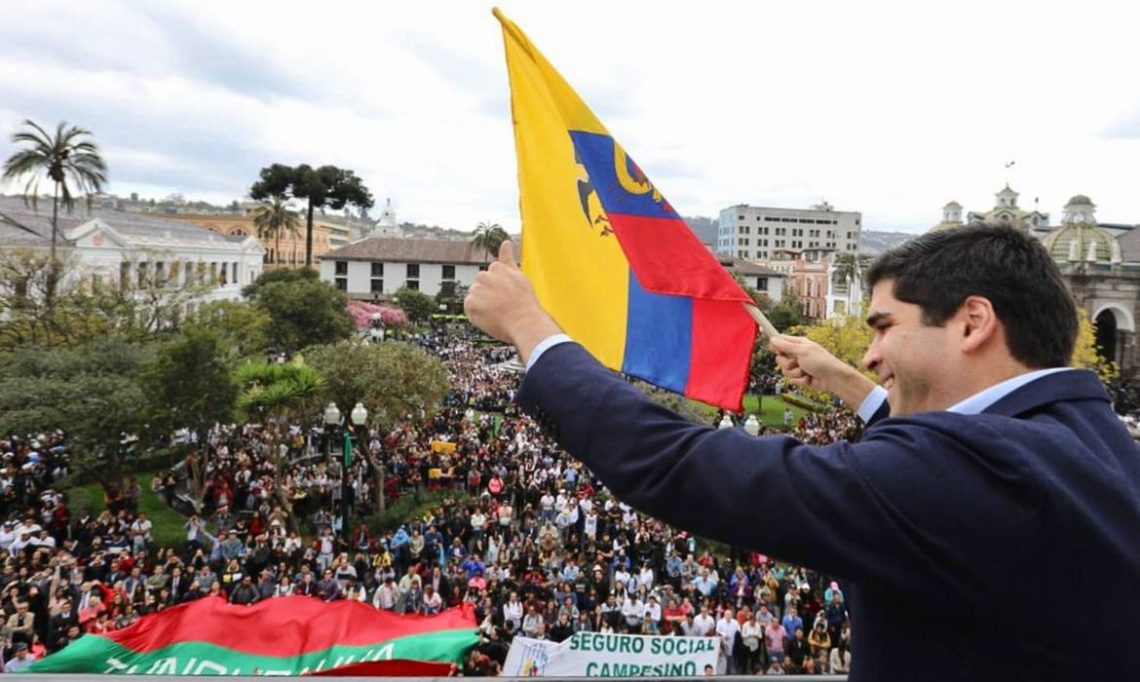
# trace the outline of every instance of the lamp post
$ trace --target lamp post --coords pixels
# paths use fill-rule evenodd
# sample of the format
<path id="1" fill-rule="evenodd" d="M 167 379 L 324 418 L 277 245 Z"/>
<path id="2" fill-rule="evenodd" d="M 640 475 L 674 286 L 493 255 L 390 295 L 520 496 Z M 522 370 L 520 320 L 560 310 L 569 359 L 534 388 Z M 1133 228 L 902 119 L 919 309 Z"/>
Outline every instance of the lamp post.
<path id="1" fill-rule="evenodd" d="M 351 497 L 351 487 L 349 483 L 349 470 L 353 462 L 354 441 L 350 429 L 346 429 L 344 435 L 342 469 L 341 529 L 344 537 L 348 538 L 348 529 L 349 511 L 352 505 Z M 367 421 L 368 411 L 359 401 L 353 408 L 349 416 L 352 426 L 351 431 L 356 433 L 357 439 L 362 438 L 361 433 Z"/>
<path id="2" fill-rule="evenodd" d="M 331 443 L 333 436 L 333 431 L 339 423 L 341 418 L 341 413 L 336 403 L 330 402 L 324 411 L 323 417 L 324 429 L 324 447 L 326 458 L 326 465 L 331 461 Z"/>

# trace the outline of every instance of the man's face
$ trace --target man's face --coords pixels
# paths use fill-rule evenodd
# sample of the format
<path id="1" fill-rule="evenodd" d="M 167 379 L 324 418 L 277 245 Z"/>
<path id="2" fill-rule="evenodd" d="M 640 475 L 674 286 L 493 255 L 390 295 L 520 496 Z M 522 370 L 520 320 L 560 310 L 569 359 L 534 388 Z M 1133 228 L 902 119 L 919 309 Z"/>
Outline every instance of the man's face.
<path id="1" fill-rule="evenodd" d="M 863 359 L 863 364 L 878 374 L 881 384 L 888 390 L 891 416 L 903 416 L 923 411 L 940 410 L 950 406 L 942 396 L 951 386 L 959 352 L 951 325 L 940 327 L 927 326 L 922 323 L 922 311 L 918 305 L 902 302 L 895 298 L 893 292 L 894 280 L 884 280 L 877 283 L 872 292 L 868 320 L 873 330 L 872 342 Z"/>

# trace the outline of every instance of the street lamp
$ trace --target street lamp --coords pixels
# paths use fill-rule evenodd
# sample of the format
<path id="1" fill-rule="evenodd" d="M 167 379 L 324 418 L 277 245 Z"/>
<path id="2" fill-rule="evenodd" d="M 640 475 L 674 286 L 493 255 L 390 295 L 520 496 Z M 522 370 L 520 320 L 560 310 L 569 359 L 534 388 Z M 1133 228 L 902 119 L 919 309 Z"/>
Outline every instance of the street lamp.
<path id="1" fill-rule="evenodd" d="M 344 537 L 348 537 L 348 529 L 349 511 L 352 505 L 350 499 L 349 470 L 352 465 L 354 445 L 352 436 L 347 429 L 344 434 L 343 460 L 342 465 L 341 530 Z M 356 432 L 358 440 L 363 437 L 363 430 L 369 413 L 360 401 L 353 408 L 349 416 L 353 426 L 352 431 Z"/>
<path id="2" fill-rule="evenodd" d="M 341 412 L 335 403 L 330 402 L 324 411 L 323 417 L 324 427 L 324 440 L 326 460 L 326 465 L 331 459 L 331 443 L 335 427 L 339 424 L 341 417 Z"/>
<path id="3" fill-rule="evenodd" d="M 729 429 L 734 427 L 733 423 L 731 419 L 727 413 L 722 416 L 722 418 L 718 425 L 718 429 Z"/>
<path id="4" fill-rule="evenodd" d="M 758 436 L 761 428 L 759 423 L 755 415 L 749 415 L 744 426 L 744 430 L 750 435 L 754 437 Z"/>

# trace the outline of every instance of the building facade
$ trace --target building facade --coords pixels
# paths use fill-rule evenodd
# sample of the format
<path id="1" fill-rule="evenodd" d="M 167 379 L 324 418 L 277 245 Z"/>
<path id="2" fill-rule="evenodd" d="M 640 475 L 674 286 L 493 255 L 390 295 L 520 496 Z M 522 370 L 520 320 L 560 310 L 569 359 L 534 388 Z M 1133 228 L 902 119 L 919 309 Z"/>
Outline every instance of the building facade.
<path id="1" fill-rule="evenodd" d="M 805 252 L 858 252 L 861 227 L 861 212 L 837 211 L 826 202 L 808 209 L 799 209 L 749 206 L 744 204 L 728 207 L 720 211 L 716 251 L 720 253 L 752 261 L 765 261 L 774 257 L 780 251 Z"/>
<path id="2" fill-rule="evenodd" d="M 97 209 L 90 212 L 78 210 L 73 214 L 59 213 L 59 258 L 73 260 L 75 265 L 70 281 L 65 281 L 63 286 L 88 286 L 113 285 L 149 286 L 154 283 L 173 290 L 188 285 L 206 285 L 199 301 L 240 300 L 242 288 L 255 280 L 262 273 L 264 250 L 255 238 L 247 236 L 224 236 L 193 224 L 154 215 Z M 0 225 L 0 248 L 48 251 L 51 239 L 51 210 L 41 204 L 39 212 L 26 207 L 20 198 L 0 198 L 0 211 L 10 222 Z"/>
<path id="3" fill-rule="evenodd" d="M 390 296 L 403 287 L 421 291 L 430 296 L 435 296 L 445 287 L 471 286 L 479 270 L 485 269 L 492 259 L 489 253 L 475 247 L 468 241 L 378 237 L 372 237 L 329 252 L 320 259 L 320 278 L 345 292 L 350 298 L 362 300 L 379 300 Z"/>
<path id="4" fill-rule="evenodd" d="M 1075 195 L 1065 204 L 1060 225 L 1049 225 L 1049 214 L 1037 210 L 1025 211 L 1018 204 L 1018 193 L 1006 185 L 995 197 L 995 205 L 991 210 L 966 213 L 966 221 L 961 220 L 962 208 L 956 201 L 943 206 L 943 220 L 929 230 L 934 231 L 953 228 L 973 221 L 1017 228 L 1040 239 L 1060 269 L 1062 277 L 1077 303 L 1086 313 L 1095 326 L 1096 343 L 1103 357 L 1118 364 L 1127 376 L 1140 372 L 1140 352 L 1136 340 L 1136 320 L 1140 312 L 1140 226 L 1101 223 L 1095 218 L 1096 205 L 1085 195 Z"/>
<path id="5" fill-rule="evenodd" d="M 264 265 L 266 270 L 303 267 L 305 263 L 306 235 L 305 216 L 298 214 L 298 225 L 295 233 L 284 232 L 279 237 L 259 239 L 265 250 Z M 253 218 L 258 206 L 256 202 L 247 202 L 241 205 L 241 214 L 186 214 L 170 215 L 170 219 L 190 222 L 201 226 L 212 232 L 229 237 L 251 237 L 258 239 L 257 230 Z M 354 239 L 354 232 L 349 226 L 315 217 L 313 225 L 313 262 L 316 263 L 319 257 L 334 249 L 346 246 Z"/>

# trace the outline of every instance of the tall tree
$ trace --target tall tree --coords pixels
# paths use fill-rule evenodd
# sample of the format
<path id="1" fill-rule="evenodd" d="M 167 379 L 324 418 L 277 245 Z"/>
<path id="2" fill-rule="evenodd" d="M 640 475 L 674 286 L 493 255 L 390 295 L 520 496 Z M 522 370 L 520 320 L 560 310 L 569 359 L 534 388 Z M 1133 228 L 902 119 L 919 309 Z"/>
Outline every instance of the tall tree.
<path id="1" fill-rule="evenodd" d="M 428 321 L 437 308 L 433 299 L 422 291 L 411 289 L 405 286 L 398 289 L 393 296 L 393 300 L 407 315 L 412 322 L 421 324 Z"/>
<path id="2" fill-rule="evenodd" d="M 305 358 L 324 378 L 325 399 L 336 403 L 346 414 L 358 401 L 368 409 L 370 422 L 388 430 L 410 413 L 418 416 L 421 410 L 430 417 L 448 391 L 447 371 L 441 361 L 416 347 L 402 343 L 361 344 L 349 341 L 306 349 Z M 373 476 L 378 512 L 384 513 L 385 463 L 362 442 L 360 448 L 366 457 Z"/>
<path id="3" fill-rule="evenodd" d="M 99 192 L 106 181 L 106 165 L 94 143 L 83 138 L 92 135 L 87 130 L 60 122 L 54 134 L 50 134 L 32 120 L 24 120 L 25 129 L 11 135 L 11 142 L 27 146 L 9 157 L 3 167 L 2 180 L 19 180 L 27 178 L 24 190 L 24 200 L 36 208 L 41 180 L 44 175 L 53 184 L 52 209 L 51 262 L 55 263 L 58 234 L 58 209 L 61 202 L 69 213 L 74 210 L 76 192 L 87 195 L 88 201 L 93 193 Z M 54 276 L 48 292 L 49 297 L 54 291 Z"/>
<path id="4" fill-rule="evenodd" d="M 498 223 L 480 222 L 476 228 L 471 242 L 473 246 L 478 249 L 482 249 L 485 253 L 497 258 L 500 245 L 505 241 L 509 240 L 509 235 Z"/>
<path id="5" fill-rule="evenodd" d="M 267 331 L 269 343 L 279 351 L 293 353 L 307 346 L 333 342 L 351 336 L 354 329 L 353 322 L 347 311 L 347 297 L 327 283 L 312 279 L 304 278 L 285 281 L 272 281 L 258 286 L 253 299 L 254 305 L 269 315 L 270 321 Z"/>
<path id="6" fill-rule="evenodd" d="M 251 186 L 250 195 L 254 200 L 263 200 L 273 197 L 285 198 L 290 197 L 307 202 L 305 267 L 312 266 L 313 210 L 327 207 L 338 211 L 349 204 L 362 208 L 370 208 L 375 204 L 371 193 L 353 171 L 328 165 L 314 169 L 306 163 L 296 167 L 274 164 L 261 170 L 260 179 Z"/>
<path id="7" fill-rule="evenodd" d="M 96 477 L 108 492 L 121 487 L 125 466 L 123 444 L 125 435 L 139 433 L 148 400 L 138 381 L 138 376 L 150 353 L 149 348 L 115 336 L 104 336 L 70 348 L 47 349 L 30 345 L 10 353 L 0 353 L 0 433 L 26 433 L 64 429 L 69 436 L 72 469 Z"/>
<path id="8" fill-rule="evenodd" d="M 286 199 L 281 196 L 273 196 L 267 201 L 263 201 L 254 214 L 253 220 L 259 239 L 274 239 L 274 264 L 282 261 L 279 243 L 282 234 L 287 233 L 295 238 L 300 236 L 299 231 L 299 219 L 298 214 L 287 207 Z"/>

